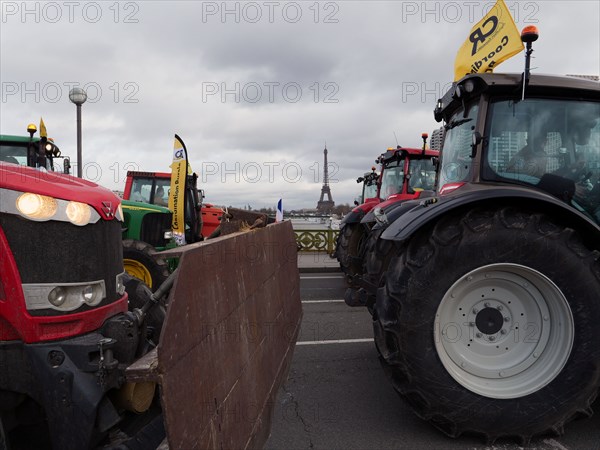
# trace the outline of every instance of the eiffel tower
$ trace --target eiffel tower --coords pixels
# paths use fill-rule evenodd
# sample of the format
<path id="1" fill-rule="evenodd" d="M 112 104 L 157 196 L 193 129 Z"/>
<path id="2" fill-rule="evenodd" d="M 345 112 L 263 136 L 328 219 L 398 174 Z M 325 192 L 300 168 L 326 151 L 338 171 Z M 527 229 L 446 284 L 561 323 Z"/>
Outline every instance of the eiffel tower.
<path id="1" fill-rule="evenodd" d="M 322 213 L 329 214 L 333 208 L 335 203 L 333 201 L 329 185 L 328 166 L 327 157 L 328 151 L 325 145 L 324 151 L 324 155 L 323 186 L 322 186 L 320 198 L 317 205 L 317 210 Z M 326 195 L 329 200 L 323 200 Z"/>

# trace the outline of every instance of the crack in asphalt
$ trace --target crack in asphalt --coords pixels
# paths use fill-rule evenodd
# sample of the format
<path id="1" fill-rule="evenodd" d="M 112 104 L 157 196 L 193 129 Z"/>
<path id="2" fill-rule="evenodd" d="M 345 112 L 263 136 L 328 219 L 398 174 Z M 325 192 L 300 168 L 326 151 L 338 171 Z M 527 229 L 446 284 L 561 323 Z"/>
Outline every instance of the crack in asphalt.
<path id="1" fill-rule="evenodd" d="M 285 393 L 289 400 L 294 406 L 294 410 L 297 416 L 300 420 L 304 428 L 305 433 L 306 433 L 309 440 L 309 444 L 308 448 L 313 450 L 314 445 L 312 441 L 311 431 L 310 430 L 311 426 L 304 418 L 301 413 L 299 403 L 296 399 L 294 395 L 288 388 L 285 382 L 282 386 L 282 389 Z"/>

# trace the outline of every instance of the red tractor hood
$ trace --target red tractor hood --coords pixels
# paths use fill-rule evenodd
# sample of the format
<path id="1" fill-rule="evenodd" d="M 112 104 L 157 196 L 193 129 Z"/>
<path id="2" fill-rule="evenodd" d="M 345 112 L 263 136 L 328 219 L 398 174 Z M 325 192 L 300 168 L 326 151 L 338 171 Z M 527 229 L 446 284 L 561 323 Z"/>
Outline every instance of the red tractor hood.
<path id="1" fill-rule="evenodd" d="M 367 213 L 375 206 L 381 202 L 382 201 L 378 198 L 369 198 L 365 199 L 364 203 L 359 205 L 355 207 L 352 211 L 356 213 L 361 213 L 359 212 Z"/>
<path id="2" fill-rule="evenodd" d="M 18 166 L 14 164 L 0 162 L 0 188 L 43 195 L 69 201 L 75 201 L 88 204 L 94 208 L 104 220 L 112 220 L 121 200 L 111 191 L 96 184 L 70 175 L 54 172 L 46 172 L 24 166 Z"/>

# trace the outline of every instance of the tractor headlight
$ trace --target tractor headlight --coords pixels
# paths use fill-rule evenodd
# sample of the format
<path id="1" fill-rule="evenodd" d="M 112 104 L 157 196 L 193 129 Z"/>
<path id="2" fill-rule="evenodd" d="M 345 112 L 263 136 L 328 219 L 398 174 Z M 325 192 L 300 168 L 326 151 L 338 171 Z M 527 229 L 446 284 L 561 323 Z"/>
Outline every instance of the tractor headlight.
<path id="1" fill-rule="evenodd" d="M 80 226 L 86 225 L 90 222 L 91 216 L 92 211 L 90 206 L 86 204 L 74 201 L 70 201 L 67 205 L 66 210 L 66 214 L 71 223 Z"/>
<path id="2" fill-rule="evenodd" d="M 59 307 L 64 304 L 65 301 L 67 297 L 67 293 L 66 293 L 65 289 L 59 286 L 53 289 L 52 290 L 48 295 L 48 299 L 53 306 Z"/>
<path id="3" fill-rule="evenodd" d="M 56 199 L 42 195 L 30 193 L 22 193 L 16 200 L 16 207 L 20 213 L 29 219 L 43 221 L 48 220 L 56 214 L 58 207 Z"/>
<path id="4" fill-rule="evenodd" d="M 27 192 L 21 192 L 13 190 L 0 188 L 0 213 L 17 214 L 32 221 L 46 221 L 50 220 L 70 222 L 75 225 L 82 226 L 92 223 L 96 223 L 101 218 L 99 213 L 93 208 L 87 204 L 79 202 L 59 199 L 44 195 Z"/>
<path id="5" fill-rule="evenodd" d="M 27 310 L 40 310 L 51 309 L 63 312 L 73 311 L 84 305 L 95 306 L 101 303 L 106 296 L 106 286 L 103 280 L 77 283 L 62 283 L 59 285 L 47 283 L 26 283 L 22 284 Z"/>
<path id="6" fill-rule="evenodd" d="M 475 88 L 475 83 L 473 79 L 469 79 L 464 82 L 464 86 L 465 90 L 467 93 L 471 93 L 474 92 Z"/>
<path id="7" fill-rule="evenodd" d="M 102 300 L 103 296 L 103 290 L 101 286 L 97 284 L 92 285 L 87 285 L 83 287 L 82 292 L 82 296 L 85 303 L 91 306 L 98 304 Z"/>

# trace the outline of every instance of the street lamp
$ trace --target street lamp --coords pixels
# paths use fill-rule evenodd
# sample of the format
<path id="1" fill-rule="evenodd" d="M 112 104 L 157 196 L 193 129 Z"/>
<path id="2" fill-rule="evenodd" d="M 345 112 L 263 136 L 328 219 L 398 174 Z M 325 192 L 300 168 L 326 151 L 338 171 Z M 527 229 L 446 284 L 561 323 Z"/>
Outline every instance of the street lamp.
<path id="1" fill-rule="evenodd" d="M 70 101 L 76 105 L 77 113 L 77 158 L 78 162 L 77 167 L 77 176 L 82 179 L 82 143 L 81 120 L 81 106 L 87 99 L 87 95 L 84 89 L 76 87 L 71 89 L 69 93 L 69 97 Z"/>

